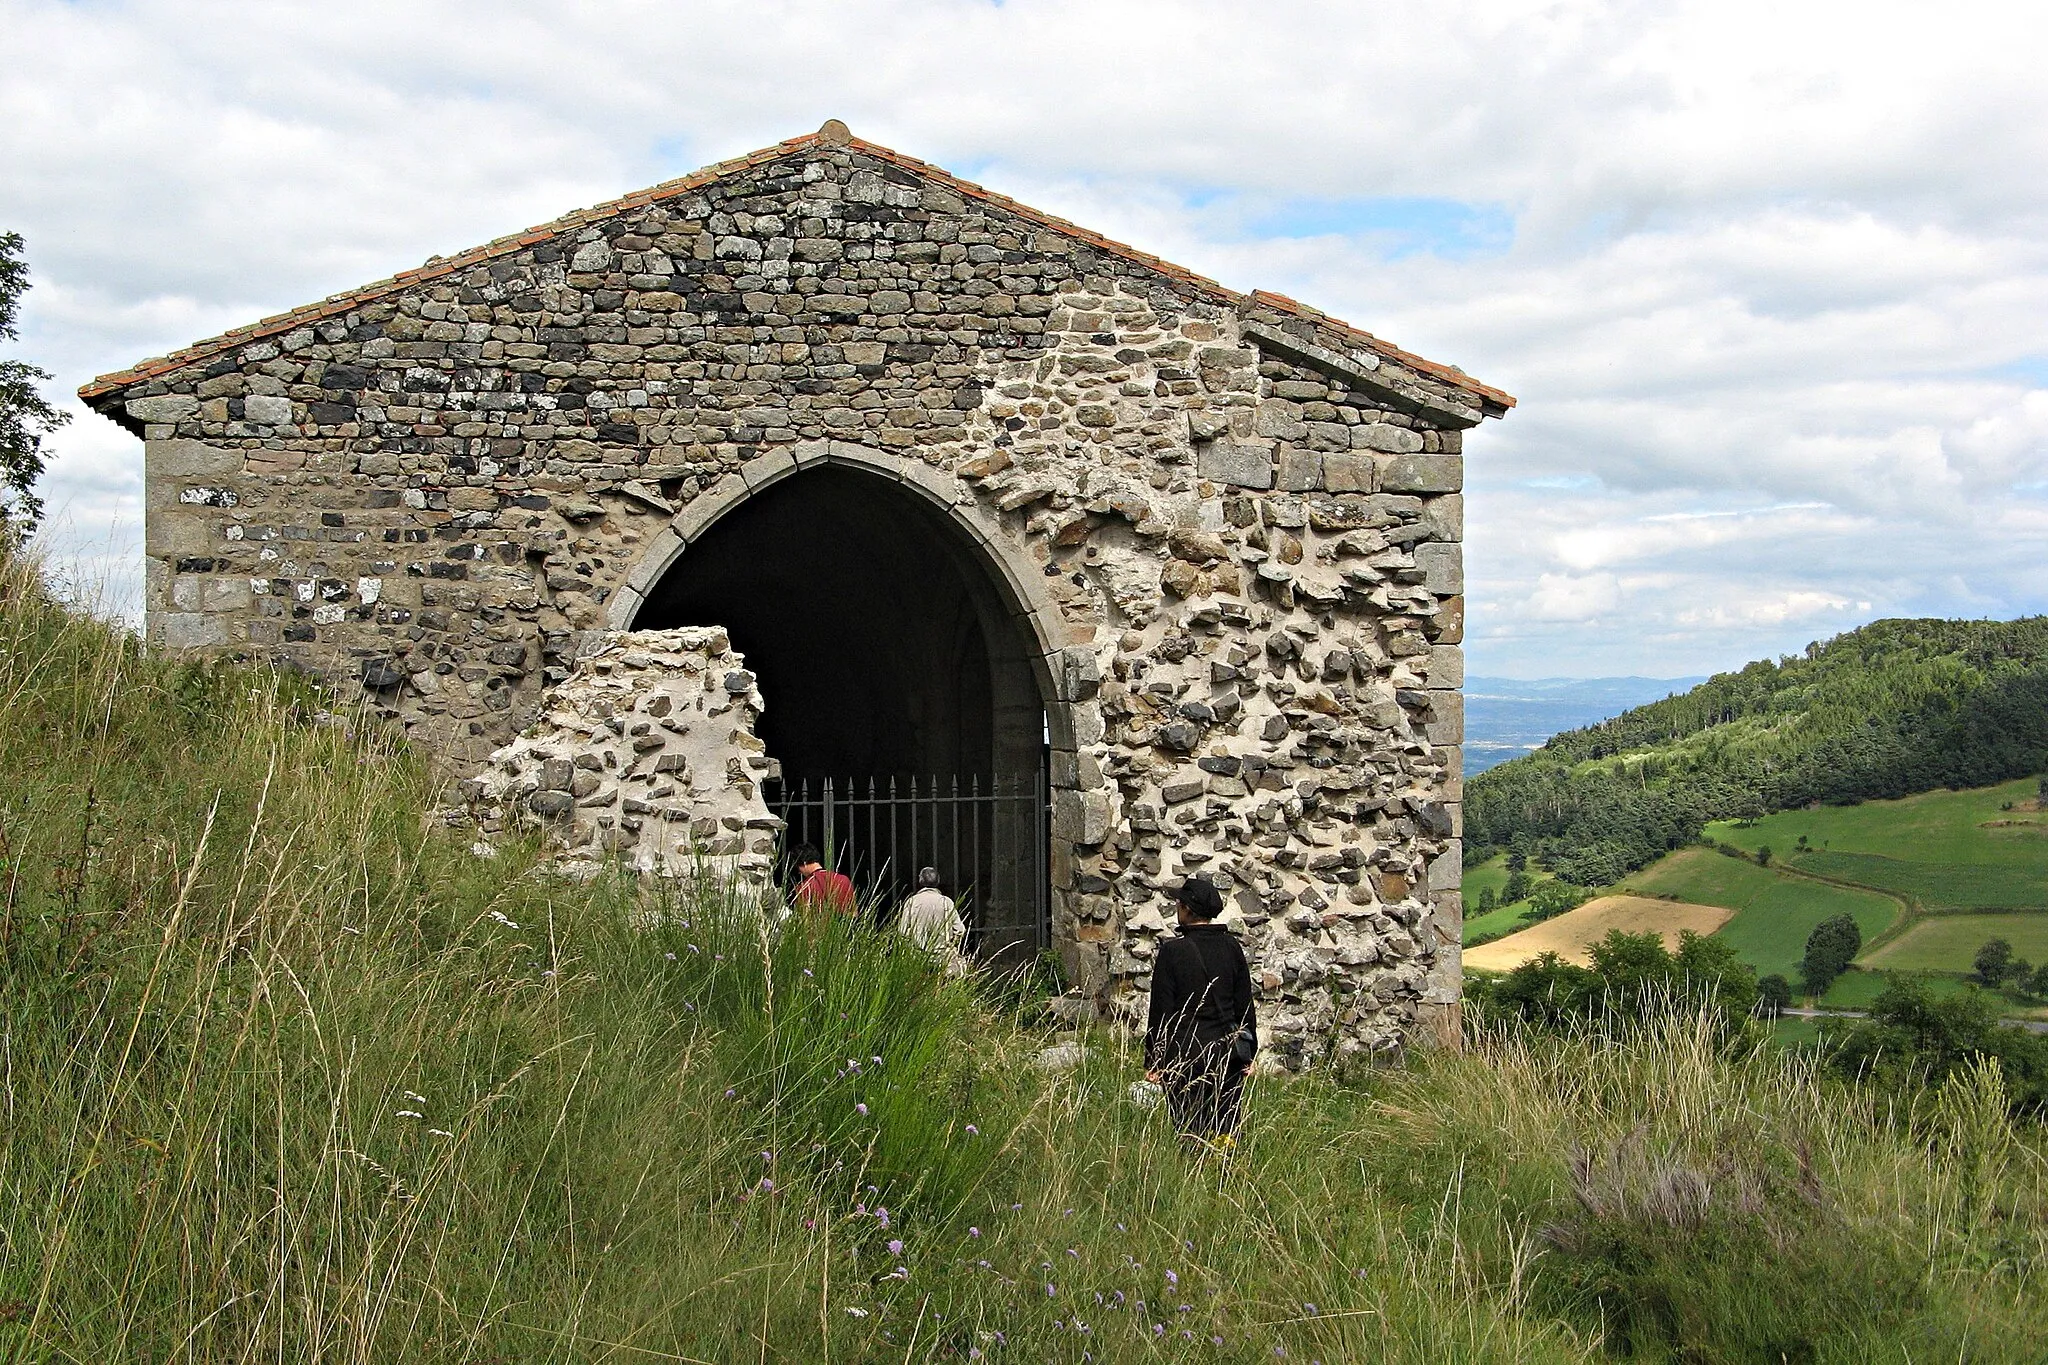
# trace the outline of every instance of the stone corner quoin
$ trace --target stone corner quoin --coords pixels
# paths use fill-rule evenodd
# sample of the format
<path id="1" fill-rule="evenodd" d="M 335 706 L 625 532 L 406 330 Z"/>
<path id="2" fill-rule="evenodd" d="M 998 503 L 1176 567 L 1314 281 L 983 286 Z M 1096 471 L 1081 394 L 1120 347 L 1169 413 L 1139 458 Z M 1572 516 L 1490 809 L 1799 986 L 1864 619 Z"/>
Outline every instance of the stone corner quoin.
<path id="1" fill-rule="evenodd" d="M 1251 956 L 1269 1048 L 1284 1063 L 1455 1037 L 1460 981 L 1462 433 L 1514 400 L 1276 295 L 1243 295 L 828 128 L 94 382 L 81 395 L 146 440 L 148 636 L 156 646 L 286 664 L 355 690 L 458 772 L 484 773 L 592 651 L 606 648 L 690 537 L 766 483 L 833 462 L 895 480 L 945 511 L 982 551 L 1036 640 L 1052 753 L 1051 931 L 1072 979 L 1113 1015 L 1138 1022 L 1174 885 L 1191 872 L 1216 878 Z M 772 850 L 772 828 L 750 808 L 725 820 L 734 855 Z M 639 820 L 576 800 L 578 819 Z"/>

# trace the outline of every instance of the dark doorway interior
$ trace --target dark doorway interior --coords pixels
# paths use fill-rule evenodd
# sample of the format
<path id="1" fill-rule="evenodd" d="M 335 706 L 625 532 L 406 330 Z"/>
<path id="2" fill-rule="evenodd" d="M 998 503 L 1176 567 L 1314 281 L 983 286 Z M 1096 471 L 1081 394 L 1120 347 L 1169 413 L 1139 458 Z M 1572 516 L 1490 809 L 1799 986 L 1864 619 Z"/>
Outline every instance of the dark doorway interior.
<path id="1" fill-rule="evenodd" d="M 1029 632 L 1016 622 L 979 549 L 938 508 L 888 478 L 828 465 L 786 478 L 731 510 L 688 547 L 641 607 L 635 628 L 723 625 L 757 677 L 766 704 L 759 733 L 784 775 L 770 796 L 791 822 L 791 839 L 831 836 L 838 865 L 854 874 L 885 907 L 894 905 L 921 859 L 936 859 L 950 891 L 963 894 L 985 950 L 1043 936 L 1043 715 L 1032 665 Z"/>

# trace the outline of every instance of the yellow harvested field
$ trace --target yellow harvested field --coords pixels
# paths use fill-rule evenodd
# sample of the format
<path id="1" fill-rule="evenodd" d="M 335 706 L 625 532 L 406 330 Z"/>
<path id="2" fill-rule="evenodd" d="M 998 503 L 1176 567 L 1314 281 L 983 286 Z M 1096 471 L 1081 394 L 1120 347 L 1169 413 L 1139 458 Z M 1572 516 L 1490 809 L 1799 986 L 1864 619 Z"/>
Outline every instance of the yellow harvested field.
<path id="1" fill-rule="evenodd" d="M 1659 933 L 1668 948 L 1676 949 L 1681 931 L 1690 930 L 1703 936 L 1715 932 L 1735 913 L 1729 908 L 1625 895 L 1599 897 L 1568 912 L 1488 944 L 1464 950 L 1463 963 L 1469 968 L 1503 973 L 1546 952 L 1555 952 L 1562 958 L 1584 966 L 1590 962 L 1588 948 L 1612 930 Z"/>

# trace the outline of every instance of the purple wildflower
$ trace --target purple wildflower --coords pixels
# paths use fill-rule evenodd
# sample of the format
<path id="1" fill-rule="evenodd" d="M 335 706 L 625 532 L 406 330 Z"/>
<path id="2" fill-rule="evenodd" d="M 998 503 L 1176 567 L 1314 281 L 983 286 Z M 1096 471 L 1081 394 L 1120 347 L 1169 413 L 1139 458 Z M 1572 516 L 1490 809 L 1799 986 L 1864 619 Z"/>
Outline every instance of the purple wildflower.
<path id="1" fill-rule="evenodd" d="M 900 1256 L 903 1254 L 904 1244 L 900 1239 L 891 1239 L 887 1244 L 887 1249 L 892 1256 Z"/>
<path id="2" fill-rule="evenodd" d="M 856 1110 L 859 1115 L 864 1117 L 869 1114 L 868 1106 L 863 1102 L 856 1104 Z"/>

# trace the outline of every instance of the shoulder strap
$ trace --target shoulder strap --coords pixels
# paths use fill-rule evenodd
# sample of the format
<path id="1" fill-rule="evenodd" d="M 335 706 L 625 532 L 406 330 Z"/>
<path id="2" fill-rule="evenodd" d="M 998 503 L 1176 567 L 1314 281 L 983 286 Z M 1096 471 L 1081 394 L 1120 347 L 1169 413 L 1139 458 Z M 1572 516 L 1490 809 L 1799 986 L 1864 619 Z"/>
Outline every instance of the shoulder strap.
<path id="1" fill-rule="evenodd" d="M 1224 1019 L 1236 1019 L 1243 1014 L 1242 1002 L 1233 1001 L 1235 984 L 1228 969 L 1231 965 L 1226 959 L 1225 970 L 1219 971 L 1214 964 L 1204 942 L 1210 935 L 1204 933 L 1190 933 L 1185 935 L 1209 979 L 1204 988 L 1198 1012 L 1213 1002 Z"/>

